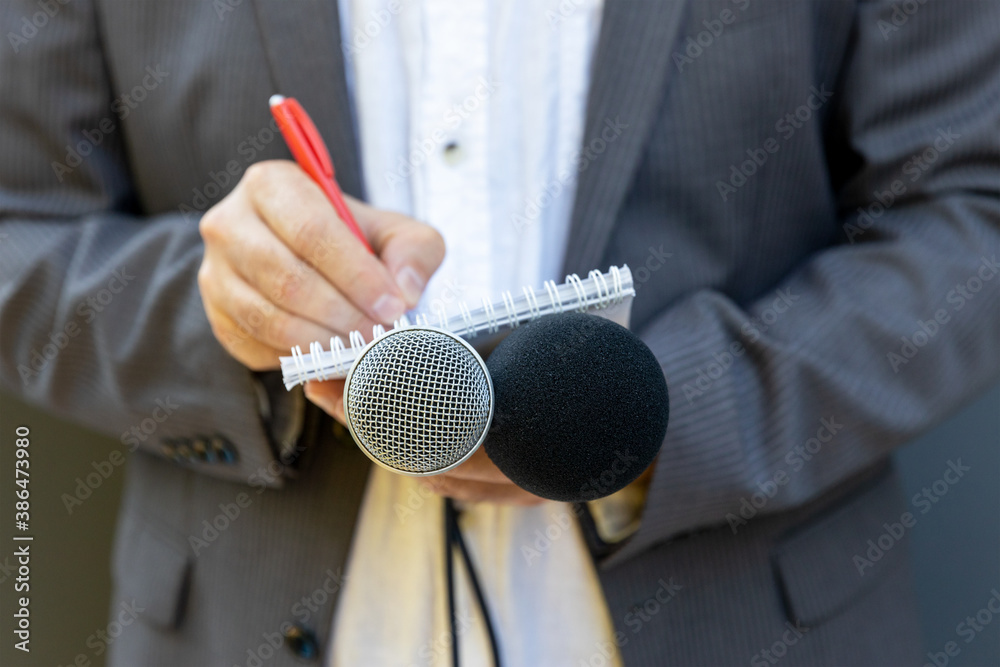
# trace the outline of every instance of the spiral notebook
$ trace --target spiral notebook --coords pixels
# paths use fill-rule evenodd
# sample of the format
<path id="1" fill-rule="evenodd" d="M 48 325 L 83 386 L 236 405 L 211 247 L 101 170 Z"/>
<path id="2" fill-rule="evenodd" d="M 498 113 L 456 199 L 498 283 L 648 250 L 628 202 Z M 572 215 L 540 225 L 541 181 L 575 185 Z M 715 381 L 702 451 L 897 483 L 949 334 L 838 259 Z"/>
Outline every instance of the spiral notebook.
<path id="1" fill-rule="evenodd" d="M 561 285 L 547 280 L 541 290 L 528 286 L 523 287 L 519 295 L 506 290 L 492 302 L 484 298 L 481 305 L 470 309 L 467 303 L 459 302 L 456 313 L 449 314 L 443 309 L 432 314 L 418 313 L 411 318 L 405 315 L 394 323 L 393 329 L 411 326 L 434 326 L 461 336 L 482 354 L 486 353 L 514 328 L 543 316 L 567 311 L 594 312 L 620 322 L 628 322 L 634 290 L 632 275 L 627 265 L 619 267 L 612 266 L 606 274 L 593 269 L 584 280 L 576 274 L 569 275 Z M 309 353 L 304 355 L 299 345 L 292 349 L 292 355 L 280 359 L 283 378 L 286 388 L 290 390 L 296 386 L 312 380 L 344 379 L 357 356 L 368 343 L 359 331 L 350 332 L 347 346 L 340 337 L 332 337 L 326 350 L 319 341 L 311 343 Z M 372 331 L 372 341 L 386 334 L 386 329 L 378 324 Z"/>

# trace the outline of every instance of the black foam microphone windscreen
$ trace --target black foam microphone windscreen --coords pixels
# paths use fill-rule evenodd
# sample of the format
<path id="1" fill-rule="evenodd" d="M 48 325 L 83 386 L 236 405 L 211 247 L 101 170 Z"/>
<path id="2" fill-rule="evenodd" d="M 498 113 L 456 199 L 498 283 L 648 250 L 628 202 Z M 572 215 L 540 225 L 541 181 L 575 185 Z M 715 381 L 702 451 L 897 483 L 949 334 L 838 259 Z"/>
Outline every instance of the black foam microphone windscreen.
<path id="1" fill-rule="evenodd" d="M 496 347 L 486 361 L 494 385 L 495 407 L 493 422 L 483 446 L 495 465 L 519 487 L 548 499 L 572 502 L 594 500 L 622 489 L 637 478 L 654 460 L 664 439 L 669 416 L 668 389 L 662 370 L 650 349 L 631 331 L 605 318 L 574 312 L 548 316 L 517 328 Z"/>

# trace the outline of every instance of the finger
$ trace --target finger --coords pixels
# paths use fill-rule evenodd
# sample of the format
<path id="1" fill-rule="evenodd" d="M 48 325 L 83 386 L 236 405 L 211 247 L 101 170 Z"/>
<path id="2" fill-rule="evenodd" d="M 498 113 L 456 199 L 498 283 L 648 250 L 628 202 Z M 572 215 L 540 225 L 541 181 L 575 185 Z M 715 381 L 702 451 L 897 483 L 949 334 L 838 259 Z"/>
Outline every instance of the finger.
<path id="1" fill-rule="evenodd" d="M 410 307 L 416 306 L 428 281 L 443 261 L 445 254 L 445 246 L 443 238 L 437 230 L 430 226 L 398 213 L 376 209 L 350 197 L 344 197 L 362 230 L 395 280 Z"/>
<path id="2" fill-rule="evenodd" d="M 489 458 L 484 448 L 480 447 L 472 456 L 459 466 L 441 475 L 469 481 L 477 481 L 498 484 L 510 483 L 510 481 Z"/>
<path id="3" fill-rule="evenodd" d="M 507 505 L 528 506 L 539 504 L 545 500 L 511 484 L 493 484 L 450 478 L 439 482 L 435 485 L 430 487 L 439 495 L 462 501 L 475 503 L 484 502 Z"/>
<path id="4" fill-rule="evenodd" d="M 318 406 L 342 424 L 346 425 L 346 421 L 343 408 L 343 402 L 344 380 L 334 380 L 332 381 L 319 382 L 313 381 L 305 384 L 304 391 L 306 398 Z"/>
<path id="5" fill-rule="evenodd" d="M 208 299 L 214 307 L 223 312 L 251 337 L 269 347 L 286 351 L 297 345 L 308 346 L 310 342 L 328 340 L 334 333 L 312 322 L 292 314 L 273 304 L 248 284 L 227 265 L 220 264 L 213 267 L 214 272 L 213 279 L 207 282 Z"/>
<path id="6" fill-rule="evenodd" d="M 224 313 L 215 309 L 211 305 L 206 304 L 206 311 L 214 334 L 216 338 L 227 352 L 241 363 L 254 371 L 276 370 L 280 369 L 280 356 L 288 353 L 269 347 L 253 339 L 249 331 L 241 327 Z"/>
<path id="7" fill-rule="evenodd" d="M 385 265 L 375 256 L 367 252 L 362 244 L 339 218 L 319 186 L 312 182 L 298 166 L 288 160 L 253 164 L 242 181 L 250 193 L 253 206 L 258 214 L 284 243 L 302 259 L 316 267 L 325 278 L 373 321 L 389 325 L 406 311 L 407 303 Z"/>
<path id="8" fill-rule="evenodd" d="M 375 323 L 313 268 L 289 249 L 262 220 L 251 214 L 241 224 L 238 242 L 228 244 L 225 250 L 230 264 L 244 280 L 273 303 L 292 313 L 317 324 L 328 330 L 344 335 L 353 330 L 370 331 Z"/>
<path id="9" fill-rule="evenodd" d="M 544 499 L 534 495 L 510 483 L 502 484 L 493 484 L 453 478 L 446 478 L 442 475 L 437 477 L 434 483 L 426 482 L 423 483 L 436 494 L 467 502 L 486 502 L 509 505 L 528 506 L 543 503 Z"/>

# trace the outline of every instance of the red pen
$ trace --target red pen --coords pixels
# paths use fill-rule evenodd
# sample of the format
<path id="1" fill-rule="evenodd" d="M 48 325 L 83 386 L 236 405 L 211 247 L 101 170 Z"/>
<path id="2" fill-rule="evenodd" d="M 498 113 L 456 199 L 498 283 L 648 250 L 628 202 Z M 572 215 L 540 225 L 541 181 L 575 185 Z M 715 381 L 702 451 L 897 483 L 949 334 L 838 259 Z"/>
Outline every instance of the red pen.
<path id="1" fill-rule="evenodd" d="M 273 95 L 269 101 L 271 111 L 291 152 L 299 165 L 324 191 L 340 218 L 370 253 L 374 253 L 344 200 L 343 195 L 335 179 L 334 167 L 327 148 L 313 122 L 301 105 L 293 98 L 287 98 L 281 95 Z"/>

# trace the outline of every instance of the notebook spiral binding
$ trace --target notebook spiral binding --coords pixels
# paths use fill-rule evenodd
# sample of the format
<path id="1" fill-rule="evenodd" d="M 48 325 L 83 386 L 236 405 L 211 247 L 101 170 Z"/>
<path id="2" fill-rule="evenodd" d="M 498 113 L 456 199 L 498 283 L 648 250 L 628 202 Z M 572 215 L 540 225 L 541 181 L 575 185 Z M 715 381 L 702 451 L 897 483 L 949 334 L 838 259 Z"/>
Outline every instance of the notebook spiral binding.
<path id="1" fill-rule="evenodd" d="M 635 294 L 631 272 L 627 264 L 620 267 L 612 266 L 606 274 L 592 269 L 585 280 L 571 273 L 560 286 L 551 280 L 544 282 L 544 293 L 537 293 L 533 287 L 523 286 L 522 294 L 515 296 L 510 290 L 502 292 L 498 300 L 491 302 L 484 297 L 481 306 L 471 310 L 465 301 L 458 303 L 459 314 L 448 316 L 443 307 L 434 312 L 434 319 L 424 313 L 416 314 L 412 322 L 418 326 L 435 326 L 470 340 L 481 334 L 493 334 L 514 328 L 543 316 L 571 310 L 582 312 L 610 307 Z M 310 344 L 308 354 L 303 354 L 299 345 L 291 349 L 291 356 L 280 358 L 284 384 L 289 389 L 309 381 L 343 379 L 358 355 L 368 343 L 359 331 L 352 331 L 348 337 L 349 348 L 338 335 L 330 338 L 329 350 L 324 350 L 319 340 Z M 393 323 L 393 329 L 411 327 L 411 320 L 405 315 Z M 372 340 L 377 340 L 387 332 L 384 326 L 377 325 L 373 327 Z"/>

